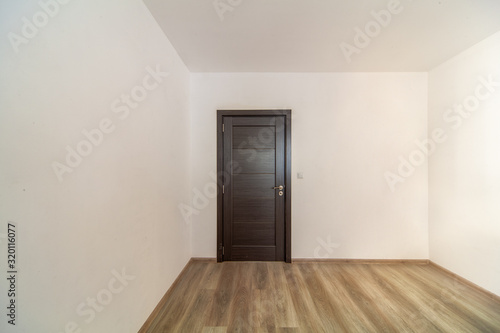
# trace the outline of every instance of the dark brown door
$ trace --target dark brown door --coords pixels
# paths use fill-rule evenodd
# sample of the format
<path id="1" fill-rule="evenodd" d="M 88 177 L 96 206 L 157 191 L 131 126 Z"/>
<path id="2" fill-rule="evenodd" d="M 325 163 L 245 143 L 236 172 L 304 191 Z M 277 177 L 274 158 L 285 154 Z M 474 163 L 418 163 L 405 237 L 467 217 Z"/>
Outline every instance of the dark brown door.
<path id="1" fill-rule="evenodd" d="M 222 117 L 223 175 L 222 179 L 223 191 L 222 198 L 223 260 L 268 261 L 284 261 L 286 249 L 285 242 L 287 185 L 286 168 L 287 164 L 286 153 L 286 116 L 282 115 L 258 116 L 239 116 L 230 115 Z"/>

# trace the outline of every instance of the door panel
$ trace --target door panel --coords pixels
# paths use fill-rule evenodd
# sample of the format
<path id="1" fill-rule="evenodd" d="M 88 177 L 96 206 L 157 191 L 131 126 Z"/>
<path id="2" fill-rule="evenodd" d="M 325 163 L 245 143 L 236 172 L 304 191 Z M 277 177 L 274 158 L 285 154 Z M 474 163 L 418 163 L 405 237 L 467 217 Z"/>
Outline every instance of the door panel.
<path id="1" fill-rule="evenodd" d="M 268 148 L 275 149 L 275 134 L 274 136 L 272 125 L 268 126 L 254 127 L 256 126 L 249 127 L 241 126 L 233 128 L 233 147 L 236 149 L 251 149 Z M 244 123 L 248 123 L 251 121 L 246 119 L 245 118 Z M 244 121 L 239 121 L 240 124 Z"/>
<path id="2" fill-rule="evenodd" d="M 274 174 L 275 170 L 275 158 L 276 154 L 275 149 L 233 149 L 233 160 L 235 164 L 241 169 L 241 173 L 265 173 Z"/>
<path id="3" fill-rule="evenodd" d="M 285 195 L 273 187 L 285 184 L 285 149 L 284 116 L 248 117 L 236 117 L 223 117 L 224 131 L 224 145 L 223 149 L 225 170 L 224 185 L 225 191 L 223 197 L 224 260 L 267 260 L 271 261 L 284 260 L 284 241 L 285 207 L 284 203 Z"/>
<path id="4" fill-rule="evenodd" d="M 275 243 L 275 226 L 274 222 L 263 223 L 259 222 L 234 222 L 233 225 L 233 241 L 235 245 L 245 245 L 243 246 L 252 245 L 260 245 L 273 246 Z"/>
<path id="5" fill-rule="evenodd" d="M 275 219 L 275 198 L 259 198 L 237 197 L 233 197 L 233 222 L 273 222 Z"/>
<path id="6" fill-rule="evenodd" d="M 276 191 L 272 189 L 275 185 L 275 174 L 233 174 L 232 180 L 233 180 L 232 184 L 234 193 L 233 194 L 234 197 L 267 198 L 275 198 L 275 193 Z"/>
<path id="7" fill-rule="evenodd" d="M 226 259 L 224 260 L 241 261 L 279 261 L 281 260 L 274 259 L 276 254 L 275 246 L 246 247 L 243 246 L 235 246 L 232 250 L 231 259 Z"/>

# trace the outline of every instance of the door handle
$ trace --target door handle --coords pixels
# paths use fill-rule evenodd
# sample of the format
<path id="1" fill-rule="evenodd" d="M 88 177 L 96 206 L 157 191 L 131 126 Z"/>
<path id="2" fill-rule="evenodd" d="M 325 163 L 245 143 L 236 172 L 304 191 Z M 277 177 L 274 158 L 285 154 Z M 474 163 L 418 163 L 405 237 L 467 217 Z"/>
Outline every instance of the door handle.
<path id="1" fill-rule="evenodd" d="M 273 187 L 273 189 L 279 189 L 281 192 L 284 188 L 284 186 L 282 185 L 277 186 Z"/>

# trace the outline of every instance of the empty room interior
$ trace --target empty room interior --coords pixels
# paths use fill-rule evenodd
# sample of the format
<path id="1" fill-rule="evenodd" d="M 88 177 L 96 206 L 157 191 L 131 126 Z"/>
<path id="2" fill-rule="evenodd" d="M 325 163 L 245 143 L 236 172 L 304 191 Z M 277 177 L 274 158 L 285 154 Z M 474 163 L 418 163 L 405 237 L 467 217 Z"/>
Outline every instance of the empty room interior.
<path id="1" fill-rule="evenodd" d="M 500 332 L 500 2 L 495 0 L 360 0 L 352 1 L 330 0 L 21 0 L 0 2 L 0 282 L 1 332 L 119 333 L 140 332 Z"/>

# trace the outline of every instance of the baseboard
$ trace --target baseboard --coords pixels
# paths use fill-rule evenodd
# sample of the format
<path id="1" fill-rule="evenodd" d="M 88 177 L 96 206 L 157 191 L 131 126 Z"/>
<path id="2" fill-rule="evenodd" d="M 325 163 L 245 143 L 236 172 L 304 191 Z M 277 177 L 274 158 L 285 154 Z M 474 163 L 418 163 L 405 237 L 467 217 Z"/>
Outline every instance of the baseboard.
<path id="1" fill-rule="evenodd" d="M 292 263 L 298 263 L 319 262 L 342 263 L 368 264 L 418 264 L 425 265 L 430 263 L 430 260 L 426 259 L 360 259 L 326 258 L 292 258 Z M 194 257 L 190 260 L 201 262 L 217 262 L 217 259 L 214 257 Z"/>
<path id="2" fill-rule="evenodd" d="M 201 262 L 216 263 L 217 261 L 218 260 L 214 257 L 194 257 L 190 259 L 193 261 Z"/>
<path id="3" fill-rule="evenodd" d="M 498 302 L 500 302 L 500 296 L 495 294 L 484 288 L 468 280 L 436 263 L 432 261 L 429 262 L 429 263 L 444 273 L 456 279 L 488 297 Z"/>
<path id="4" fill-rule="evenodd" d="M 172 284 L 160 301 L 149 316 L 141 328 L 137 333 L 146 333 L 149 329 L 154 320 L 159 315 L 161 310 L 164 306 L 174 289 L 178 284 L 181 278 L 189 266 L 195 261 L 200 261 L 194 258 L 191 258 L 184 267 Z"/>
<path id="5" fill-rule="evenodd" d="M 353 264 L 415 264 L 424 265 L 429 264 L 430 261 L 427 259 L 348 259 L 326 258 L 293 258 L 291 263 L 311 263 L 316 262 L 320 263 Z"/>

